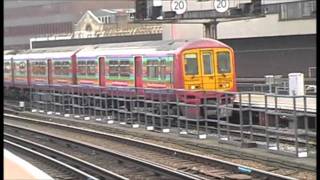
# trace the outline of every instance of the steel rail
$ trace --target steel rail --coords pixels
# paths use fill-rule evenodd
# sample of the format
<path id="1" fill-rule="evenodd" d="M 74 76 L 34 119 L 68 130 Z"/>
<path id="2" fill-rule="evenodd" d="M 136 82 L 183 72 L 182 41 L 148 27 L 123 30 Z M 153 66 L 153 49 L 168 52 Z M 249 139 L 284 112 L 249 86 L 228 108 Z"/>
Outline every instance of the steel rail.
<path id="1" fill-rule="evenodd" d="M 30 148 L 28 148 L 25 144 L 24 146 L 20 145 L 21 141 L 17 140 L 14 140 L 15 142 L 6 139 L 5 137 L 4 142 L 4 144 L 8 145 L 15 149 L 19 151 L 31 153 L 33 157 L 35 157 L 40 158 L 53 163 L 57 166 L 61 167 L 77 175 L 78 178 L 85 179 L 95 180 L 99 180 L 99 179 L 87 173 L 67 164 L 63 162 L 53 158 L 49 156 L 38 152 Z M 6 136 L 6 134 L 4 135 Z"/>
<path id="2" fill-rule="evenodd" d="M 193 159 L 202 162 L 206 162 L 215 165 L 224 167 L 231 170 L 235 172 L 243 171 L 244 170 L 252 176 L 260 177 L 264 177 L 268 179 L 281 180 L 296 180 L 296 178 L 281 175 L 266 171 L 257 169 L 226 161 L 215 158 L 210 157 L 201 155 L 172 148 L 166 147 L 159 145 L 141 141 L 123 137 L 116 135 L 93 130 L 89 129 L 60 124 L 51 122 L 46 122 L 36 119 L 19 116 L 7 114 L 4 114 L 4 117 L 33 121 L 33 122 L 43 124 L 50 125 L 55 127 L 64 128 L 76 132 L 94 136 L 98 136 L 126 143 L 132 144 L 136 146 L 138 145 L 143 146 L 150 149 L 153 149 L 167 153 L 172 153 L 176 156 L 182 157 L 186 157 L 189 159 Z"/>
<path id="3" fill-rule="evenodd" d="M 147 168 L 150 172 L 150 170 L 155 172 L 158 174 L 166 175 L 175 179 L 192 180 L 196 180 L 205 179 L 192 174 L 191 174 L 179 171 L 170 167 L 169 167 L 138 158 L 126 154 L 105 149 L 101 147 L 83 142 L 82 142 L 61 137 L 45 133 L 46 132 L 34 131 L 34 130 L 5 123 L 3 127 L 8 127 L 37 134 L 37 135 L 44 136 L 50 139 L 54 139 L 82 146 L 98 151 L 114 156 L 118 159 L 124 160 L 135 163 L 140 166 Z M 12 135 L 5 134 L 3 135 L 12 137 Z M 20 138 L 20 140 L 24 140 L 22 139 Z M 91 164 L 94 166 L 96 165 Z"/>

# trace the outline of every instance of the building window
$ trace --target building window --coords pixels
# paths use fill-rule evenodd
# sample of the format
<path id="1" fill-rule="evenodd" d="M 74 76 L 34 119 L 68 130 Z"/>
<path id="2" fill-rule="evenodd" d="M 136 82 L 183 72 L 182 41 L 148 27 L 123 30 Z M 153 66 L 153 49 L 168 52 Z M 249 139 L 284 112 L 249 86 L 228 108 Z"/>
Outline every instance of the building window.
<path id="1" fill-rule="evenodd" d="M 316 1 L 298 1 L 300 2 L 296 2 L 284 3 L 280 5 L 280 15 L 279 13 L 280 20 L 290 20 L 306 18 L 311 18 L 315 17 L 316 7 Z"/>
<path id="2" fill-rule="evenodd" d="M 88 31 L 92 31 L 92 26 L 89 24 L 87 24 L 85 30 Z"/>

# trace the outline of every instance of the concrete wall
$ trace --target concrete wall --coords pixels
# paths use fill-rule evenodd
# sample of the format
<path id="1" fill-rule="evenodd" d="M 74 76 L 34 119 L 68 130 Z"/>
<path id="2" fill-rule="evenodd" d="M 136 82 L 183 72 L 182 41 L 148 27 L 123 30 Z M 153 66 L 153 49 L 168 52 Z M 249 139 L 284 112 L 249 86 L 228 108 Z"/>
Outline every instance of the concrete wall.
<path id="1" fill-rule="evenodd" d="M 290 73 L 295 72 L 304 73 L 306 78 L 308 75 L 308 67 L 316 67 L 316 34 L 311 35 L 303 35 L 287 36 L 267 37 L 247 38 L 237 39 L 224 39 L 220 40 L 232 47 L 235 51 L 237 76 L 242 78 L 247 77 L 262 77 L 270 74 L 287 76 Z"/>
<path id="2" fill-rule="evenodd" d="M 217 27 L 218 33 L 218 39 L 227 39 L 244 38 L 257 37 L 276 36 L 297 35 L 312 34 L 316 34 L 316 19 L 307 19 L 284 21 L 279 21 L 279 14 L 270 14 L 265 17 L 236 21 L 227 22 L 223 22 L 219 23 Z M 204 31 L 204 26 L 201 24 L 177 24 L 173 25 L 165 24 L 163 27 L 163 39 L 180 39 L 197 38 L 201 38 L 205 36 Z"/>
<path id="3" fill-rule="evenodd" d="M 163 27 L 163 40 L 178 39 L 196 39 L 203 38 L 204 36 L 204 32 L 203 25 L 201 24 L 164 24 Z"/>
<path id="4" fill-rule="evenodd" d="M 218 24 L 218 39 L 246 38 L 251 37 L 277 36 L 288 35 L 316 34 L 316 19 L 307 19 L 284 21 L 279 21 L 279 14 L 270 14 L 265 17 L 245 20 L 237 21 L 225 22 Z"/>
<path id="5" fill-rule="evenodd" d="M 213 10 L 214 8 L 214 0 L 204 1 L 191 0 L 187 0 L 187 11 L 191 11 L 208 10 Z M 249 3 L 252 1 L 250 0 L 229 0 L 229 6 L 230 8 L 238 6 L 241 2 L 241 4 L 245 3 Z M 163 4 L 163 10 L 164 12 L 168 11 L 172 11 L 171 8 L 171 1 L 168 1 L 164 0 L 162 4 Z"/>

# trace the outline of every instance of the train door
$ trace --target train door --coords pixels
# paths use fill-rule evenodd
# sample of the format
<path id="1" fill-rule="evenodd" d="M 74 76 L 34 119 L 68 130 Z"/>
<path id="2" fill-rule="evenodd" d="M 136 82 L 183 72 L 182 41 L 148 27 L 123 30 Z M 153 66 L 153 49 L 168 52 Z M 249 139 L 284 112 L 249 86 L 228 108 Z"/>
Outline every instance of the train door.
<path id="1" fill-rule="evenodd" d="M 200 50 L 200 62 L 201 72 L 202 86 L 204 90 L 213 90 L 215 89 L 216 81 L 215 74 L 214 69 L 215 71 L 214 64 L 214 55 L 212 50 Z"/>
<path id="2" fill-rule="evenodd" d="M 135 66 L 135 87 L 143 87 L 142 72 L 142 57 L 140 56 L 136 56 L 134 60 Z"/>
<path id="3" fill-rule="evenodd" d="M 188 50 L 183 53 L 183 65 L 184 73 L 183 71 L 184 77 L 184 88 L 190 90 L 195 90 L 204 88 L 202 86 L 203 84 L 201 76 L 201 67 L 199 67 L 200 63 L 200 61 L 199 54 L 197 50 Z"/>
<path id="4" fill-rule="evenodd" d="M 103 87 L 105 86 L 105 58 L 103 57 L 99 57 L 99 63 L 98 61 L 99 65 L 99 85 Z"/>
<path id="5" fill-rule="evenodd" d="M 15 83 L 14 77 L 15 65 L 12 57 L 11 60 L 10 58 L 12 73 L 11 71 L 12 85 L 16 84 Z"/>
<path id="6" fill-rule="evenodd" d="M 30 60 L 26 60 L 27 72 L 27 85 L 30 86 L 31 84 L 31 72 L 32 74 L 31 69 L 31 64 Z"/>
<path id="7" fill-rule="evenodd" d="M 48 67 L 47 72 L 48 70 L 48 84 L 52 84 L 52 71 L 53 73 L 52 69 L 53 65 L 52 67 L 52 59 L 48 59 L 47 61 Z"/>

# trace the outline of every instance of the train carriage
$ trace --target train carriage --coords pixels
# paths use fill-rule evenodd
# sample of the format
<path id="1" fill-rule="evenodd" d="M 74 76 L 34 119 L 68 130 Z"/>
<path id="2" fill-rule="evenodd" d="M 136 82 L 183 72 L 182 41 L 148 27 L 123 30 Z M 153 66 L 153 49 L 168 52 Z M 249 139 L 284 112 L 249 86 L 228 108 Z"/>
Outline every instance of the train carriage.
<path id="1" fill-rule="evenodd" d="M 190 90 L 212 90 L 233 91 L 236 89 L 235 82 L 235 68 L 233 50 L 224 44 L 214 40 L 208 39 L 193 41 L 167 41 L 137 42 L 97 45 L 87 48 L 82 49 L 77 55 L 77 79 L 78 84 L 88 84 L 104 86 L 130 86 L 150 88 L 170 88 Z"/>
<path id="2" fill-rule="evenodd" d="M 171 40 L 118 43 L 95 45 L 67 47 L 47 48 L 31 50 L 26 51 L 13 56 L 13 79 L 16 85 L 23 84 L 28 86 L 35 84 L 70 85 L 83 85 L 97 87 L 122 87 L 164 89 L 176 89 L 173 95 L 178 97 L 179 101 L 194 104 L 202 104 L 204 99 L 213 101 L 218 96 L 224 95 L 218 91 L 236 91 L 235 72 L 235 64 L 234 53 L 232 48 L 216 40 L 208 39 L 201 39 L 199 40 Z M 9 63 L 6 59 L 7 66 L 5 77 L 9 80 Z M 199 114 L 199 112 L 194 112 L 194 114 Z"/>
<path id="3" fill-rule="evenodd" d="M 30 68 L 29 60 L 27 59 L 25 54 L 19 54 L 14 56 L 13 57 L 13 73 L 14 85 L 18 87 L 26 87 L 30 85 Z"/>
<path id="4" fill-rule="evenodd" d="M 13 84 L 13 58 L 12 60 L 13 55 L 4 55 L 3 71 L 4 73 L 4 82 L 5 86 L 12 86 Z"/>

